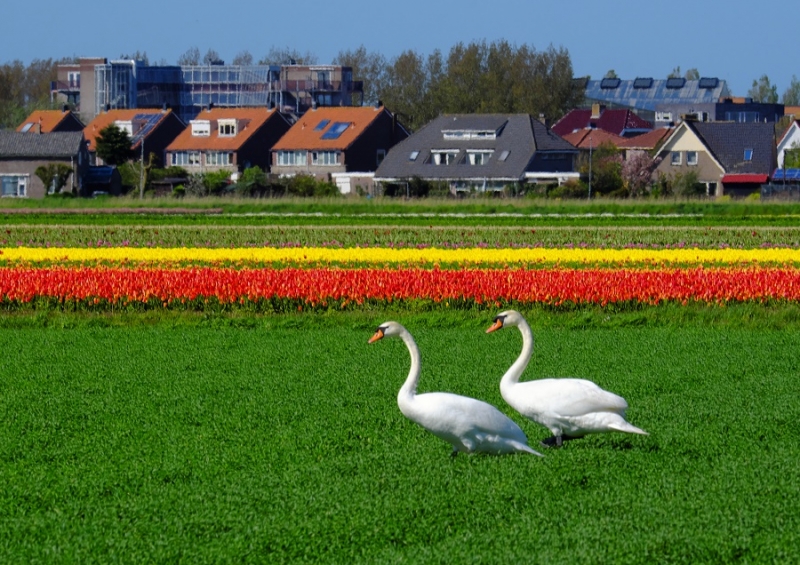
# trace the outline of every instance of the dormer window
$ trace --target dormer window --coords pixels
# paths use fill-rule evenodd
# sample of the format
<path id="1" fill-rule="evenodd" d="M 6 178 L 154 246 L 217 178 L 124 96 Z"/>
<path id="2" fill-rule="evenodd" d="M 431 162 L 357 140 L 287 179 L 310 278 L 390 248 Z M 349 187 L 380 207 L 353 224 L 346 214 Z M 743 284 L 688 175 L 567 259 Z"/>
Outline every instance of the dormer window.
<path id="1" fill-rule="evenodd" d="M 205 137 L 210 136 L 210 121 L 206 120 L 193 120 L 190 122 L 191 126 L 191 136 L 201 136 Z"/>
<path id="2" fill-rule="evenodd" d="M 494 151 L 487 151 L 467 150 L 468 161 L 470 165 L 483 165 L 487 164 L 493 152 Z"/>
<path id="3" fill-rule="evenodd" d="M 237 135 L 237 121 L 234 119 L 222 119 L 218 121 L 218 134 L 223 137 L 228 136 L 228 137 Z"/>
<path id="4" fill-rule="evenodd" d="M 458 154 L 458 150 L 435 150 L 431 152 L 431 162 L 436 165 L 448 165 L 454 162 Z"/>
<path id="5" fill-rule="evenodd" d="M 442 130 L 444 140 L 445 139 L 459 140 L 496 139 L 496 131 L 486 130 Z"/>
<path id="6" fill-rule="evenodd" d="M 133 126 L 132 121 L 128 120 L 128 121 L 117 120 L 113 124 L 121 130 L 127 132 L 128 136 L 133 136 Z"/>

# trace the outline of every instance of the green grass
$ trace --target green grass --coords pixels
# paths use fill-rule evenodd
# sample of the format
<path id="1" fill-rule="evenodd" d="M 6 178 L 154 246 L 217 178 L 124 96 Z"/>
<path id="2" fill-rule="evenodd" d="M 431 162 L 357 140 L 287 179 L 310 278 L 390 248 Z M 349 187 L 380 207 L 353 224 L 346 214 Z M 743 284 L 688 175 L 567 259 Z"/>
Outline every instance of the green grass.
<path id="1" fill-rule="evenodd" d="M 644 563 L 796 562 L 800 556 L 800 483 L 799 333 L 700 324 L 576 329 L 533 320 L 538 349 L 526 376 L 585 376 L 629 399 L 629 420 L 652 433 L 647 438 L 619 434 L 587 438 L 537 457 L 449 456 L 449 446 L 402 417 L 394 398 L 408 370 L 408 354 L 399 340 L 366 345 L 372 328 L 389 316 L 407 324 L 420 345 L 424 361 L 420 391 L 446 390 L 485 399 L 513 416 L 535 444 L 547 431 L 515 415 L 499 398 L 498 378 L 519 352 L 520 340 L 516 330 L 484 335 L 491 313 L 423 318 L 383 312 L 368 316 L 262 318 L 247 327 L 210 320 L 208 326 L 166 322 L 132 327 L 6 327 L 0 330 L 5 349 L 0 361 L 0 563 L 239 563 L 243 562 L 404 563 Z"/>

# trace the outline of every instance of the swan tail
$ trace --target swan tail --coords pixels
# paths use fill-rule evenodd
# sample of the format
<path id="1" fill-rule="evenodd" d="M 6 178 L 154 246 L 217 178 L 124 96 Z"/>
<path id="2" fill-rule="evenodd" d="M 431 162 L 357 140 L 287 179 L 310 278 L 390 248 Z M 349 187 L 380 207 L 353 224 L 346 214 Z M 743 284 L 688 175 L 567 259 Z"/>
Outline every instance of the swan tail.
<path id="1" fill-rule="evenodd" d="M 625 421 L 616 422 L 609 424 L 608 428 L 621 432 L 630 433 L 642 435 L 649 435 L 649 433 Z"/>
<path id="2" fill-rule="evenodd" d="M 523 443 L 512 440 L 508 443 L 515 448 L 517 452 L 522 452 L 531 454 L 542 457 L 545 455 L 536 451 L 527 445 Z"/>

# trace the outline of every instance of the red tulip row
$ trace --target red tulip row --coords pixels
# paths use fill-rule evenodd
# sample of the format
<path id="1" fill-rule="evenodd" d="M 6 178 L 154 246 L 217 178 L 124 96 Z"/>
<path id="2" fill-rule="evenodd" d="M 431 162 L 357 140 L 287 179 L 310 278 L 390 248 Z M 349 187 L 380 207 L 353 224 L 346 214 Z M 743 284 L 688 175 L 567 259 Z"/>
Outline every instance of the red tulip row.
<path id="1" fill-rule="evenodd" d="M 395 270 L 326 268 L 312 269 L 237 269 L 204 267 L 173 269 L 113 268 L 103 267 L 69 268 L 0 268 L 0 300 L 7 305 L 22 304 L 41 299 L 68 303 L 141 304 L 177 305 L 201 301 L 245 304 L 279 300 L 299 306 L 316 306 L 334 303 L 344 306 L 351 303 L 427 300 L 435 302 L 464 301 L 474 303 L 498 302 L 601 304 L 634 302 L 655 304 L 666 301 L 690 302 L 769 301 L 800 301 L 800 268 L 706 268 L 643 270 L 639 269 L 554 269 L 550 270 L 498 269 L 429 270 L 412 268 Z"/>

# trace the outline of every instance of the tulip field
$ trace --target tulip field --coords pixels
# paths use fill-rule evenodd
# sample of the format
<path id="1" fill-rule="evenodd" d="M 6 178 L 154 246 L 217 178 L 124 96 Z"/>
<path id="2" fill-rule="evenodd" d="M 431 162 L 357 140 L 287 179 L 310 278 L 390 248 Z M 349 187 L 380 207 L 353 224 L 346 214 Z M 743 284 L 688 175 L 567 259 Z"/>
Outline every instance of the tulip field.
<path id="1" fill-rule="evenodd" d="M 314 220 L 279 226 L 262 217 L 188 221 L 176 212 L 169 221 L 115 222 L 114 216 L 57 223 L 8 219 L 0 228 L 0 441 L 0 563 L 793 563 L 800 556 L 800 228 L 757 219 L 711 225 L 631 225 L 551 225 L 524 220 L 457 226 L 454 221 L 409 225 Z M 499 379 L 521 350 L 520 334 L 514 329 L 484 334 L 496 313 L 509 307 L 525 313 L 536 337 L 535 355 L 522 380 L 553 376 L 584 377 L 627 398 L 629 420 L 650 436 L 597 435 L 549 449 L 539 445 L 549 432 L 515 413 L 500 397 Z M 423 368 L 418 392 L 448 391 L 488 401 L 518 423 L 542 457 L 463 455 L 451 459 L 449 446 L 401 416 L 395 397 L 408 372 L 409 354 L 400 341 L 366 344 L 377 325 L 391 318 L 405 324 L 420 346 Z"/>

